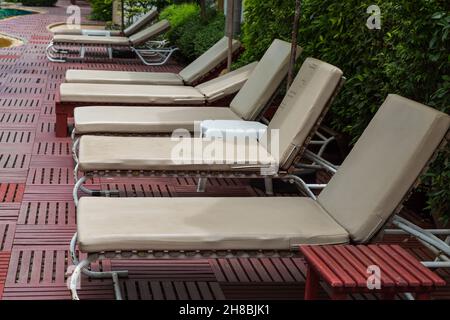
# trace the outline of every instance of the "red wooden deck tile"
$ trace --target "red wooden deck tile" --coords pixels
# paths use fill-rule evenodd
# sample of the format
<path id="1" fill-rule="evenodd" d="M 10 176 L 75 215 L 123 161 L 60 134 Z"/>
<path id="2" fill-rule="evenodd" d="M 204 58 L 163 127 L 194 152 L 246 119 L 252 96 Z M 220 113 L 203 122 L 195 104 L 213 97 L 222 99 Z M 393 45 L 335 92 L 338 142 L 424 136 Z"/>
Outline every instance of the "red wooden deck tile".
<path id="1" fill-rule="evenodd" d="M 22 147 L 22 144 L 32 144 L 34 141 L 34 130 L 17 130 L 3 129 L 3 127 L 0 131 L 0 143 L 2 143 L 2 151 L 4 152 L 6 148 L 10 144 L 12 144 L 8 147 Z"/>
<path id="2" fill-rule="evenodd" d="M 14 246 L 23 246 L 30 247 L 36 246 L 41 247 L 49 245 L 58 245 L 67 246 L 76 231 L 76 225 L 51 225 L 47 224 L 45 225 L 17 225 L 16 227 L 14 239 Z M 1 233 L 1 223 L 0 225 L 0 235 Z"/>
<path id="3" fill-rule="evenodd" d="M 37 202 L 22 202 L 18 216 L 17 223 L 21 225 L 40 225 L 73 226 L 75 225 L 76 213 L 75 207 L 72 201 L 39 201 Z"/>
<path id="4" fill-rule="evenodd" d="M 31 97 L 23 96 L 9 95 L 3 94 L 0 98 L 0 108 L 5 109 L 9 109 L 13 110 L 19 108 L 28 108 L 36 110 L 36 108 L 39 108 L 43 100 L 38 97 Z"/>
<path id="5" fill-rule="evenodd" d="M 54 286 L 50 286 L 38 285 L 40 286 L 18 287 L 5 287 L 4 289 L 3 300 L 67 300 L 71 299 L 70 292 L 66 285 Z M 90 299 L 101 300 L 110 300 L 114 299 L 114 294 L 112 284 L 105 281 L 101 282 L 98 281 L 91 284 L 88 283 L 83 285 L 78 292 L 81 299 L 86 300 Z"/>
<path id="6" fill-rule="evenodd" d="M 72 144 L 70 139 L 51 139 L 53 140 L 46 139 L 46 141 L 39 141 L 35 142 L 32 155 L 49 156 L 60 156 L 71 157 L 71 150 Z M 65 164 L 72 165 L 72 162 L 70 160 Z"/>
<path id="7" fill-rule="evenodd" d="M 3 170 L 4 169 L 19 169 L 28 168 L 30 163 L 31 155 L 29 154 L 7 153 L 3 153 L 1 154 L 0 155 L 0 176 L 2 172 L 3 171 L 5 172 L 9 170 Z"/>
<path id="8" fill-rule="evenodd" d="M 0 183 L 0 202 L 21 202 L 24 192 L 25 186 L 24 184 L 10 183 Z"/>
<path id="9" fill-rule="evenodd" d="M 10 252 L 8 251 L 0 251 L 0 301 L 2 298 L 3 294 L 4 286 L 6 279 L 7 272 L 10 258 Z"/>
<path id="10" fill-rule="evenodd" d="M 198 281 L 194 282 L 166 281 L 127 280 L 122 280 L 121 285 L 122 293 L 124 298 L 130 300 L 223 300 L 225 297 L 218 283 L 214 282 L 208 282 Z"/>
<path id="11" fill-rule="evenodd" d="M 199 259 L 185 260 L 181 259 L 167 260 L 127 260 L 118 259 L 110 261 L 110 269 L 115 270 L 123 270 L 125 269 L 129 271 L 129 279 L 145 279 L 153 281 L 163 280 L 172 281 L 204 281 L 206 282 L 217 281 L 213 270 L 207 259 Z"/>
<path id="12" fill-rule="evenodd" d="M 304 282 L 304 271 L 299 267 L 304 265 L 303 258 L 289 258 L 267 258 L 263 259 L 251 258 L 215 259 L 209 261 L 216 277 L 220 283 L 230 283 L 247 282 L 256 283 L 263 282 L 267 283 Z"/>
<path id="13" fill-rule="evenodd" d="M 0 251 L 10 251 L 12 248 L 13 243 L 15 235 L 16 225 L 15 223 L 6 223 L 0 222 Z"/>
<path id="14" fill-rule="evenodd" d="M 17 221 L 20 205 L 20 203 L 0 203 L 0 221 L 9 222 L 15 222 Z"/>
<path id="15" fill-rule="evenodd" d="M 31 154 L 19 152 L 14 152 L 15 146 L 11 144 L 11 152 L 8 152 L 7 147 L 0 155 L 0 182 L 7 183 L 25 183 L 31 158 Z M 10 137 L 5 137 L 5 140 L 9 139 L 14 140 Z M 1 134 L 0 137 L 1 140 Z"/>

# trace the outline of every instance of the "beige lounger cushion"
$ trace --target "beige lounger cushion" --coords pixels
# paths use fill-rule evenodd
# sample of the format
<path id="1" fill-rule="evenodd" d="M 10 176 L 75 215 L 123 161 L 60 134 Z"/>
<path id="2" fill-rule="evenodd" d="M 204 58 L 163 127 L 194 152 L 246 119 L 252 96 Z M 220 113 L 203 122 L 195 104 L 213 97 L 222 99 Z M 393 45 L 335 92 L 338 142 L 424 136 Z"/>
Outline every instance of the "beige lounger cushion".
<path id="1" fill-rule="evenodd" d="M 82 28 L 83 26 L 81 24 L 81 28 L 75 26 L 74 28 L 64 27 L 56 27 L 58 28 L 54 31 L 53 32 L 54 35 L 82 35 Z M 122 33 L 118 30 L 108 30 L 110 34 L 110 36 L 120 36 L 121 34 Z M 92 29 L 86 28 L 86 30 L 96 30 L 98 29 Z M 105 30 L 99 27 L 99 28 L 98 30 Z"/>
<path id="2" fill-rule="evenodd" d="M 115 37 L 97 36 L 75 35 L 54 35 L 53 40 L 54 43 L 80 44 L 104 45 L 123 46 L 129 46 L 130 42 L 129 38 L 125 37 L 113 36 Z"/>
<path id="3" fill-rule="evenodd" d="M 369 240 L 391 215 L 415 181 L 445 135 L 450 125 L 450 116 L 416 102 L 396 95 L 389 95 L 364 132 L 338 171 L 318 197 L 319 203 L 332 215 L 334 219 L 348 231 L 352 239 L 357 242 L 363 242 Z"/>
<path id="4" fill-rule="evenodd" d="M 139 31 L 153 20 L 155 19 L 158 14 L 158 12 L 156 8 L 154 8 L 142 16 L 138 18 L 139 19 L 124 30 L 124 34 L 125 36 L 129 36 Z"/>
<path id="5" fill-rule="evenodd" d="M 77 210 L 78 245 L 82 252 L 95 252 L 121 250 L 219 250 L 224 249 L 247 250 L 290 250 L 296 244 L 336 244 L 348 242 L 348 233 L 338 224 L 314 201 L 308 198 L 292 197 L 265 198 L 106 198 L 82 197 Z"/>
<path id="6" fill-rule="evenodd" d="M 206 101 L 213 102 L 232 94 L 239 90 L 245 83 L 257 64 L 255 62 L 227 74 L 204 83 L 196 87 L 182 86 L 147 85 L 113 84 L 73 83 L 67 82 L 60 85 L 60 93 L 61 101 L 94 102 L 121 103 L 119 102 L 134 103 L 163 104 L 202 104 Z"/>
<path id="7" fill-rule="evenodd" d="M 100 83 L 107 84 L 129 84 L 152 85 L 183 85 L 183 79 L 178 75 L 173 73 L 157 72 L 139 72 L 117 71 L 89 70 L 81 70 L 71 69 L 66 71 L 65 83 L 91 83 L 96 84 Z"/>
<path id="8" fill-rule="evenodd" d="M 181 86 L 124 85 L 74 83 L 62 83 L 60 86 L 60 99 L 64 102 L 71 102 L 115 103 L 158 104 L 173 104 L 177 105 L 184 104 L 191 104 L 195 105 L 204 104 L 206 97 L 193 87 Z"/>
<path id="9" fill-rule="evenodd" d="M 182 70 L 180 71 L 179 75 L 184 81 L 188 85 L 193 83 L 216 67 L 222 62 L 226 60 L 227 56 L 228 48 L 228 37 L 224 37 L 194 61 Z M 241 43 L 237 40 L 233 40 L 232 44 L 232 48 L 233 52 L 239 49 Z"/>
<path id="10" fill-rule="evenodd" d="M 97 133 L 101 132 L 112 133 L 170 133 L 176 129 L 183 128 L 190 131 L 194 131 L 196 122 L 213 119 L 230 120 L 241 120 L 238 116 L 232 112 L 230 108 L 224 107 L 137 107 L 99 106 L 97 107 L 87 107 L 75 108 L 74 113 L 74 120 L 77 134 Z"/>
<path id="11" fill-rule="evenodd" d="M 254 62 L 245 66 L 226 74 L 203 83 L 195 87 L 200 92 L 205 96 L 207 101 L 211 103 L 226 97 L 239 91 L 248 79 L 254 70 L 258 63 L 259 62 Z"/>
<path id="12" fill-rule="evenodd" d="M 133 46 L 137 46 L 142 44 L 149 40 L 150 40 L 170 29 L 170 23 L 166 20 L 162 20 L 158 22 L 157 22 L 150 26 L 136 33 L 129 36 L 129 40 L 132 44 Z"/>
<path id="13" fill-rule="evenodd" d="M 213 155 L 214 142 L 200 138 L 184 138 L 183 142 L 169 137 L 116 137 L 83 135 L 80 139 L 79 156 L 79 166 L 82 171 L 111 170 L 191 170 L 237 171 L 237 167 L 244 167 L 242 171 L 259 171 L 260 167 L 267 168 L 275 161 L 258 143 L 255 138 L 248 141 L 239 141 L 235 143 L 231 141 L 227 141 L 220 145 L 221 155 Z"/>
<path id="14" fill-rule="evenodd" d="M 275 39 L 258 64 L 250 77 L 239 92 L 231 102 L 230 106 L 235 113 L 245 120 L 252 120 L 256 118 L 268 102 L 278 88 L 282 81 L 287 76 L 288 65 L 291 49 L 291 44 L 281 40 Z M 301 54 L 302 48 L 298 47 L 297 56 Z"/>
<path id="15" fill-rule="evenodd" d="M 262 136 L 261 142 L 269 151 L 271 148 L 271 133 L 275 130 L 279 130 L 276 141 L 278 148 L 278 159 L 282 168 L 288 169 L 294 159 L 296 148 L 304 146 L 306 141 L 318 120 L 323 113 L 341 80 L 343 74 L 341 70 L 334 66 L 313 58 L 307 58 L 302 65 L 298 73 L 283 100 L 269 124 L 265 135 Z"/>

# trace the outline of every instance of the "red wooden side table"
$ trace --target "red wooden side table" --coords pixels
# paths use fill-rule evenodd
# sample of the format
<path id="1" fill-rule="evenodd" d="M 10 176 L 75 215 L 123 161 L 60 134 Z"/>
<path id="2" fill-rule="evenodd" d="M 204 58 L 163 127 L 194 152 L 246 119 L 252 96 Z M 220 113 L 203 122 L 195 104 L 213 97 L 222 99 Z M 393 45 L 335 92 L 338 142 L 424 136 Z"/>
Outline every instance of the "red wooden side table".
<path id="1" fill-rule="evenodd" d="M 319 280 L 323 280 L 331 293 L 331 299 L 336 300 L 346 299 L 348 294 L 355 293 L 380 293 L 383 299 L 393 299 L 397 293 L 406 292 L 414 294 L 417 300 L 429 299 L 431 293 L 441 286 L 445 286 L 445 281 L 433 272 L 424 266 L 414 257 L 398 245 L 328 245 L 324 246 L 301 246 L 300 251 L 304 256 L 308 265 L 305 293 L 305 300 L 318 299 Z"/>

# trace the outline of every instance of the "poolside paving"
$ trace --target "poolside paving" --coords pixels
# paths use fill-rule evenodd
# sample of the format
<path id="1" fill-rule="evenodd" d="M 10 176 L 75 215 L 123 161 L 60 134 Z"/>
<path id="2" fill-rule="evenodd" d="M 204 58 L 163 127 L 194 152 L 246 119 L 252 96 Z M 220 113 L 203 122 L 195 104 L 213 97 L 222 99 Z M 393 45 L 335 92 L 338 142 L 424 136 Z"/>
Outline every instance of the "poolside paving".
<path id="1" fill-rule="evenodd" d="M 67 278 L 66 271 L 71 262 L 68 252 L 69 241 L 76 228 L 75 208 L 72 199 L 73 178 L 72 173 L 73 164 L 70 152 L 71 143 L 69 138 L 56 138 L 54 132 L 55 113 L 54 106 L 55 95 L 67 69 L 72 68 L 115 70 L 178 72 L 182 67 L 173 61 L 162 67 L 147 67 L 135 59 L 117 59 L 112 62 L 54 63 L 48 62 L 43 51 L 52 36 L 45 27 L 52 23 L 65 21 L 68 1 L 59 1 L 57 7 L 41 9 L 46 13 L 23 16 L 0 21 L 0 32 L 23 38 L 27 42 L 23 46 L 0 50 L 0 299 L 71 299 L 66 284 Z M 120 280 L 124 298 L 132 299 L 303 299 L 305 265 L 302 258 L 285 258 L 243 259 L 223 260 L 134 260 L 104 261 L 93 266 L 95 270 L 129 269 L 130 277 Z M 97 187 L 120 189 L 122 196 L 151 196 L 155 197 L 196 196 L 196 180 L 186 178 L 122 179 L 101 179 L 92 181 Z M 206 196 L 264 196 L 263 182 L 232 179 L 210 179 Z M 113 288 L 110 280 L 83 279 L 80 297 L 86 299 L 113 299 Z M 399 242 L 416 255 L 423 257 L 430 254 L 415 241 L 398 237 L 389 237 L 388 241 Z M 276 187 L 279 196 L 295 194 L 295 189 L 281 184 Z M 450 288 L 446 287 L 436 294 L 437 299 L 450 296 Z M 85 20 L 90 9 L 81 1 L 81 11 Z M 354 295 L 354 299 L 376 299 L 374 295 Z M 440 273 L 448 278 L 448 273 Z"/>

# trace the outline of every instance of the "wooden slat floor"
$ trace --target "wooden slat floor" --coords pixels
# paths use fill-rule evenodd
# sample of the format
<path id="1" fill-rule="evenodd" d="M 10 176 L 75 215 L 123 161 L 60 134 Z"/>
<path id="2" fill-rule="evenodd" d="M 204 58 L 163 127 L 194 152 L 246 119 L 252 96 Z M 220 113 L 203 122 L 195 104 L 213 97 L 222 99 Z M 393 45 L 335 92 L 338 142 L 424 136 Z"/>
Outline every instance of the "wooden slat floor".
<path id="1" fill-rule="evenodd" d="M 70 138 L 55 138 L 54 131 L 55 112 L 54 107 L 55 92 L 64 78 L 65 70 L 72 68 L 116 70 L 177 72 L 182 68 L 173 61 L 162 67 L 147 67 L 133 59 L 117 59 L 113 62 L 93 62 L 59 64 L 48 62 L 44 54 L 44 50 L 51 36 L 45 27 L 51 23 L 65 21 L 68 0 L 60 0 L 57 7 L 45 8 L 46 13 L 30 15 L 0 21 L 0 31 L 25 38 L 26 45 L 0 50 L 0 299 L 69 299 L 66 270 L 71 261 L 68 252 L 69 241 L 76 227 L 75 211 L 71 193 L 73 185 L 72 170 L 73 165 L 70 153 Z M 95 270 L 128 269 L 131 276 L 120 281 L 124 297 L 128 299 L 302 299 L 304 287 L 305 265 L 302 258 L 277 258 L 255 259 L 211 260 L 206 259 L 189 261 L 175 260 L 134 260 L 104 261 L 93 266 Z M 96 179 L 90 183 L 97 187 L 120 189 L 122 196 L 150 196 L 157 197 L 196 196 L 194 179 L 162 179 L 118 179 L 114 180 Z M 247 181 L 231 179 L 211 179 L 209 183 L 206 196 L 264 196 L 262 181 Z M 113 299 L 111 280 L 83 279 L 80 297 L 86 299 Z M 418 256 L 423 257 L 430 254 L 415 241 L 398 237 L 391 237 L 386 241 L 400 243 Z M 279 196 L 297 194 L 291 186 L 278 183 L 276 187 Z M 435 294 L 437 299 L 450 297 L 450 286 Z M 87 18 L 90 8 L 81 2 L 83 19 Z M 374 295 L 354 295 L 353 299 L 377 299 Z"/>

